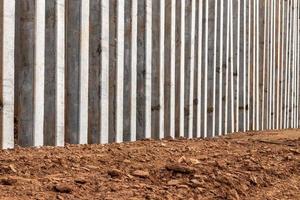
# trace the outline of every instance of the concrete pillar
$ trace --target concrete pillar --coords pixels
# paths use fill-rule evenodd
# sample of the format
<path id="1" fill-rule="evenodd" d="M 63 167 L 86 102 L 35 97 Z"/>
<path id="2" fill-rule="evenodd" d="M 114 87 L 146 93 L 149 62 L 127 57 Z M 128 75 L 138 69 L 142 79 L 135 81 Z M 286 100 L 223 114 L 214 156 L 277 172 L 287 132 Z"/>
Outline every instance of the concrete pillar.
<path id="1" fill-rule="evenodd" d="M 0 135 L 1 147 L 2 149 L 13 148 L 14 146 L 14 86 L 14 76 L 15 68 L 14 63 L 14 59 L 15 31 L 15 0 L 1 0 L 0 10 L 1 14 L 0 21 L 1 29 L 0 36 L 1 40 L 0 45 L 0 78 L 1 82 L 0 87 L 0 99 L 1 103 L 0 122 Z"/>

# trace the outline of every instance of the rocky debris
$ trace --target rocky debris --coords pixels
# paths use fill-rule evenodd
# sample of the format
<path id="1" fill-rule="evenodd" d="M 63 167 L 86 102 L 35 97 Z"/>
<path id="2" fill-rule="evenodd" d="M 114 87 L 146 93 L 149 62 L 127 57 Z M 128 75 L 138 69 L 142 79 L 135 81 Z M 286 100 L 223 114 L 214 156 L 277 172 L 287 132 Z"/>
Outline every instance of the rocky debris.
<path id="1" fill-rule="evenodd" d="M 196 187 L 201 186 L 201 182 L 199 180 L 195 179 L 191 179 L 190 181 L 190 185 L 194 187 Z"/>
<path id="2" fill-rule="evenodd" d="M 58 184 L 53 187 L 53 188 L 55 192 L 66 193 L 71 193 L 72 192 L 72 188 L 66 185 L 62 184 Z"/>
<path id="3" fill-rule="evenodd" d="M 177 164 L 169 164 L 164 167 L 167 169 L 167 170 L 179 173 L 187 174 L 191 174 L 195 173 L 196 169 L 195 171 L 195 168 L 187 166 L 182 164 L 179 164 L 175 163 Z"/>
<path id="4" fill-rule="evenodd" d="M 128 164 L 132 163 L 131 162 L 130 160 L 126 159 L 125 160 L 124 158 L 123 163 Z"/>
<path id="5" fill-rule="evenodd" d="M 74 183 L 82 184 L 86 184 L 87 182 L 85 179 L 80 178 L 73 180 L 76 182 Z"/>
<path id="6" fill-rule="evenodd" d="M 11 170 L 12 171 L 15 173 L 17 172 L 16 168 L 14 164 L 10 164 L 9 167 Z"/>
<path id="7" fill-rule="evenodd" d="M 178 163 L 186 163 L 187 161 L 186 157 L 185 156 L 181 156 L 178 160 Z"/>
<path id="8" fill-rule="evenodd" d="M 192 165 L 196 165 L 200 164 L 200 161 L 196 159 L 192 158 L 190 158 L 189 161 Z"/>
<path id="9" fill-rule="evenodd" d="M 178 163 L 185 163 L 191 165 L 197 165 L 201 163 L 198 159 L 192 158 L 187 158 L 184 156 L 183 156 L 178 159 Z"/>
<path id="10" fill-rule="evenodd" d="M 1 185 L 5 185 L 9 186 L 13 185 L 17 183 L 17 179 L 9 178 L 2 178 L 4 179 L 0 179 L 0 183 Z"/>
<path id="11" fill-rule="evenodd" d="M 121 177 L 123 173 L 121 173 L 123 172 L 117 169 L 111 169 L 107 171 L 107 174 L 114 178 L 117 177 Z"/>
<path id="12" fill-rule="evenodd" d="M 132 175 L 137 177 L 144 178 L 148 178 L 150 175 L 151 174 L 147 171 L 139 170 L 134 170 L 136 171 L 132 172 Z"/>
<path id="13" fill-rule="evenodd" d="M 174 179 L 167 182 L 168 187 L 169 186 L 176 186 L 181 184 L 184 182 L 181 180 Z"/>
<path id="14" fill-rule="evenodd" d="M 289 130 L 271 134 L 263 132 L 230 135 L 230 139 L 226 136 L 216 139 L 198 140 L 161 140 L 141 141 L 118 144 L 94 145 L 68 145 L 64 148 L 51 147 L 33 148 L 19 148 L 12 150 L 4 150 L 0 152 L 0 199 L 59 199 L 63 200 L 74 199 L 167 199 L 171 200 L 184 199 L 278 199 L 299 199 L 300 175 L 299 130 Z M 296 139 L 291 140 L 285 139 L 280 139 L 281 145 L 258 142 L 254 140 L 268 138 L 276 142 L 279 134 L 282 138 L 291 137 L 287 133 L 295 132 Z"/>

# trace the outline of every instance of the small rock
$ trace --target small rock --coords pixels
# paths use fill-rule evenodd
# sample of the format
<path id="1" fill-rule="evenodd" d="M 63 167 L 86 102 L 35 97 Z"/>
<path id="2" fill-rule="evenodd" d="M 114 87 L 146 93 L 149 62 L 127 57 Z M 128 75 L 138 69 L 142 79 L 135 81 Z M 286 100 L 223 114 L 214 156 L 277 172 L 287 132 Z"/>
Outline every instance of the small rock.
<path id="1" fill-rule="evenodd" d="M 201 185 L 201 182 L 196 179 L 193 179 L 189 182 L 191 182 L 193 187 L 197 187 Z"/>
<path id="2" fill-rule="evenodd" d="M 175 180 L 171 180 L 167 182 L 167 185 L 170 186 L 174 186 L 182 184 L 182 182 L 183 181 L 179 180 L 173 179 Z"/>
<path id="3" fill-rule="evenodd" d="M 288 155 L 284 158 L 289 161 L 292 160 L 293 160 L 293 155 L 294 154 L 291 153 L 287 154 Z"/>
<path id="4" fill-rule="evenodd" d="M 179 164 L 172 164 L 168 165 L 165 167 L 166 169 L 174 172 L 187 174 L 191 174 L 195 173 L 196 170 L 194 168 L 187 166 Z"/>
<path id="5" fill-rule="evenodd" d="M 63 200 L 65 199 L 61 196 L 59 195 L 58 194 L 56 198 L 59 200 Z"/>
<path id="6" fill-rule="evenodd" d="M 148 178 L 150 175 L 148 171 L 137 170 L 133 172 L 132 175 L 135 176 L 143 178 Z"/>
<path id="7" fill-rule="evenodd" d="M 76 182 L 74 183 L 83 184 L 87 183 L 87 181 L 83 179 L 80 178 L 78 179 L 73 180 Z"/>
<path id="8" fill-rule="evenodd" d="M 225 169 L 227 164 L 226 163 L 225 161 L 216 161 L 216 163 L 217 167 L 221 169 Z"/>
<path id="9" fill-rule="evenodd" d="M 0 180 L 0 183 L 3 185 L 5 185 L 9 186 L 13 185 L 18 181 L 16 179 L 8 178 L 4 178 Z"/>
<path id="10" fill-rule="evenodd" d="M 300 154 L 300 150 L 295 149 L 291 149 L 289 150 L 295 154 Z"/>
<path id="11" fill-rule="evenodd" d="M 73 190 L 69 187 L 65 185 L 55 185 L 54 187 L 54 191 L 62 193 L 71 193 L 72 191 Z"/>
<path id="12" fill-rule="evenodd" d="M 186 158 L 187 157 L 183 156 L 178 159 L 178 163 L 181 163 L 186 162 Z"/>
<path id="13" fill-rule="evenodd" d="M 127 159 L 123 160 L 123 162 L 127 164 L 131 163 L 131 161 Z"/>
<path id="14" fill-rule="evenodd" d="M 116 169 L 110 169 L 112 170 L 108 170 L 107 174 L 108 172 L 108 176 L 109 175 L 112 177 L 118 177 L 122 176 L 122 172 L 120 170 Z"/>
<path id="15" fill-rule="evenodd" d="M 14 165 L 12 164 L 10 164 L 9 167 L 15 174 L 17 171 Z"/>
<path id="16" fill-rule="evenodd" d="M 200 161 L 196 159 L 191 158 L 188 160 L 192 163 L 190 164 L 196 165 L 200 164 Z"/>
<path id="17" fill-rule="evenodd" d="M 166 147 L 167 145 L 166 144 L 162 142 L 161 145 L 162 147 Z"/>
<path id="18" fill-rule="evenodd" d="M 257 178 L 256 177 L 252 175 L 250 178 L 250 180 L 253 185 L 257 185 L 258 181 L 257 183 Z"/>
<path id="19" fill-rule="evenodd" d="M 99 168 L 97 166 L 89 165 L 86 167 L 91 170 L 98 170 Z"/>
<path id="20" fill-rule="evenodd" d="M 188 189 L 190 188 L 186 185 L 182 184 L 177 186 L 179 188 Z"/>

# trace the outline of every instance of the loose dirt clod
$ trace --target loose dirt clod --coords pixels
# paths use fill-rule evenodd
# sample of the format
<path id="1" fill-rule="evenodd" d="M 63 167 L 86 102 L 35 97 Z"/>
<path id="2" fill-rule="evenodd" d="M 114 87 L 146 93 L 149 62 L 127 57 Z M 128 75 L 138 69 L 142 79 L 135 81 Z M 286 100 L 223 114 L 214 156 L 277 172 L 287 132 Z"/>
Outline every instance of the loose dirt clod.
<path id="1" fill-rule="evenodd" d="M 197 187 L 197 186 L 201 186 L 202 183 L 196 179 L 193 179 L 190 181 L 192 186 Z"/>
<path id="2" fill-rule="evenodd" d="M 72 188 L 70 188 L 70 187 L 66 185 L 62 185 L 58 184 L 60 185 L 55 185 L 54 187 L 54 191 L 62 193 L 71 193 L 72 192 Z"/>
<path id="3" fill-rule="evenodd" d="M 135 171 L 131 174 L 134 176 L 136 176 L 142 178 L 148 178 L 150 175 L 148 171 L 138 170 Z"/>
<path id="4" fill-rule="evenodd" d="M 86 184 L 88 182 L 84 179 L 78 178 L 79 179 L 75 179 L 75 183 L 82 184 Z"/>
<path id="5" fill-rule="evenodd" d="M 169 164 L 164 167 L 168 170 L 179 173 L 190 174 L 196 173 L 194 172 L 197 171 L 193 168 L 188 166 L 186 166 L 182 164 Z"/>
<path id="6" fill-rule="evenodd" d="M 112 177 L 118 177 L 122 176 L 123 173 L 121 173 L 123 172 L 117 169 L 110 169 L 112 170 L 108 170 L 107 174 L 108 172 L 108 176 L 109 175 Z"/>
<path id="7" fill-rule="evenodd" d="M 9 186 L 13 185 L 17 183 L 17 180 L 16 179 L 8 178 L 4 178 L 0 180 L 0 183 L 1 185 L 5 185 Z"/>
<path id="8" fill-rule="evenodd" d="M 182 181 L 180 180 L 172 180 L 168 181 L 167 185 L 172 186 L 176 186 L 182 184 Z"/>

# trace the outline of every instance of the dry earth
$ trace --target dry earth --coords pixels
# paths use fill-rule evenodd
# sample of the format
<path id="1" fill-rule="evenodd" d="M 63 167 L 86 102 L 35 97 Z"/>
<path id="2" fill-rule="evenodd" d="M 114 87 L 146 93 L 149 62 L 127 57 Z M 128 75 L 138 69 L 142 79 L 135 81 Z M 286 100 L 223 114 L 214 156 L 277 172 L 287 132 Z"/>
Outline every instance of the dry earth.
<path id="1" fill-rule="evenodd" d="M 90 199 L 130 199 L 134 200 L 143 199 L 273 199 L 300 199 L 300 130 L 273 131 L 242 134 L 235 134 L 217 139 L 199 140 L 163 140 L 159 141 L 149 140 L 132 143 L 101 145 L 68 145 L 63 148 L 46 147 L 42 148 L 18 148 L 14 150 L 2 150 L 0 154 L 0 199 Z"/>

